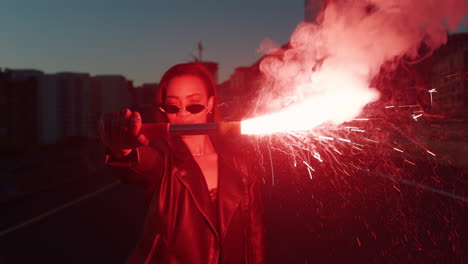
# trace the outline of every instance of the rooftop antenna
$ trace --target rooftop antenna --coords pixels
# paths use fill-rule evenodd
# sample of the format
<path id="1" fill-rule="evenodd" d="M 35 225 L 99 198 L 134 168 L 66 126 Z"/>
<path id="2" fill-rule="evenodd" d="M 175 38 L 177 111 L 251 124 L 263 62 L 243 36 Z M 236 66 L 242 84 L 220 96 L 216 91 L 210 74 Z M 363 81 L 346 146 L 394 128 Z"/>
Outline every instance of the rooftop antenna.
<path id="1" fill-rule="evenodd" d="M 204 49 L 201 41 L 199 41 L 198 44 L 198 61 L 202 62 L 200 61 L 202 61 L 202 57 L 203 51 Z"/>

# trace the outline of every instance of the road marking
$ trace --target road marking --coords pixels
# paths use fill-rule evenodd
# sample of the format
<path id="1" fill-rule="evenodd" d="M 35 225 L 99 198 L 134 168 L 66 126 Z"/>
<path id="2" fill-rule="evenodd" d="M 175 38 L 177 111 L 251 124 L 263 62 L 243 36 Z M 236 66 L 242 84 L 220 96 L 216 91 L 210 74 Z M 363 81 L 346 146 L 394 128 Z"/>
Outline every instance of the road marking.
<path id="1" fill-rule="evenodd" d="M 371 173 L 375 175 L 394 180 L 407 185 L 410 186 L 422 188 L 424 190 L 429 191 L 454 199 L 464 202 L 468 203 L 468 197 L 465 197 L 454 193 L 450 193 L 436 188 L 430 187 L 430 186 L 407 180 L 392 176 L 390 176 L 373 171 L 359 168 L 359 170 Z M 398 191 L 400 192 L 399 188 Z M 395 185 L 394 188 L 396 188 Z"/>
<path id="2" fill-rule="evenodd" d="M 120 184 L 120 180 L 117 180 L 91 193 L 89 193 L 63 205 L 54 209 L 50 210 L 46 212 L 21 223 L 15 226 L 6 229 L 1 231 L 0 233 L 0 237 L 1 237 L 22 228 L 39 221 L 49 216 L 61 211 L 78 203 L 84 200 L 88 199 L 101 193 L 116 186 L 116 185 Z"/>

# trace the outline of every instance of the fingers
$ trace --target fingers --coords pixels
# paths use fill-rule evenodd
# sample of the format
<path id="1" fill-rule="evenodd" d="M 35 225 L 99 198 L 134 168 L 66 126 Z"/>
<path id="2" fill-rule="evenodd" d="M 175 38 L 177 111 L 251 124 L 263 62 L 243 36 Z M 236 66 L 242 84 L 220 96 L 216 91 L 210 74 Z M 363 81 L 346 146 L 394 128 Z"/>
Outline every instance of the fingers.
<path id="1" fill-rule="evenodd" d="M 145 135 L 141 134 L 137 136 L 137 141 L 140 146 L 148 146 L 150 142 L 148 138 Z"/>
<path id="2" fill-rule="evenodd" d="M 147 146 L 149 143 L 149 139 L 144 135 L 140 134 L 140 130 L 142 125 L 142 119 L 140 113 L 136 112 L 134 112 L 132 116 L 132 118 L 131 135 L 136 136 L 136 140 L 139 145 Z"/>
<path id="3" fill-rule="evenodd" d="M 139 113 L 135 111 L 135 112 L 132 113 L 131 119 L 130 134 L 134 136 L 138 136 L 142 123 L 142 121 L 140 113 Z"/>
<path id="4" fill-rule="evenodd" d="M 116 114 L 116 118 L 117 118 L 116 122 L 118 125 L 119 132 L 121 136 L 125 136 L 129 130 L 130 123 L 129 120 L 131 115 L 131 111 L 127 108 L 125 108 L 117 114 L 117 111 Z"/>
<path id="5" fill-rule="evenodd" d="M 128 108 L 125 108 L 121 113 L 121 129 L 126 133 L 130 130 L 131 124 L 131 118 L 133 114 Z"/>
<path id="6" fill-rule="evenodd" d="M 128 120 L 132 115 L 133 114 L 132 111 L 131 112 L 128 108 L 124 108 L 126 109 L 122 110 L 122 114 L 125 119 Z"/>
<path id="7" fill-rule="evenodd" d="M 113 113 L 104 113 L 99 123 L 99 134 L 104 144 L 112 149 L 131 149 L 143 145 L 147 145 L 149 141 L 145 136 L 139 135 L 142 124 L 141 115 L 137 112 L 133 112 L 127 108 L 120 111 L 116 111 Z"/>

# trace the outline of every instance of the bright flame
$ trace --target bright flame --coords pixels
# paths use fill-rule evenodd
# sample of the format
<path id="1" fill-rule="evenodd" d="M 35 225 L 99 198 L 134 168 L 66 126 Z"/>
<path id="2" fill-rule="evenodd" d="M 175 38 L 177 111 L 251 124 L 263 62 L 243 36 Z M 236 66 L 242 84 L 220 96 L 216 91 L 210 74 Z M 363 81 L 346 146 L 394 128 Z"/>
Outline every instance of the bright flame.
<path id="1" fill-rule="evenodd" d="M 318 81 L 318 85 L 322 84 L 323 89 L 320 95 L 311 96 L 301 103 L 295 104 L 288 107 L 282 111 L 242 121 L 241 124 L 241 134 L 264 134 L 281 132 L 304 131 L 312 130 L 318 126 L 328 122 L 337 125 L 351 120 L 358 115 L 366 104 L 378 98 L 378 93 L 374 90 L 368 89 L 367 85 L 347 71 L 342 71 L 337 70 L 333 71 L 322 72 L 322 82 Z"/>
<path id="2" fill-rule="evenodd" d="M 264 77 L 263 90 L 256 109 L 256 113 L 268 113 L 241 123 L 241 133 L 246 134 L 265 134 L 294 131 L 310 131 L 323 124 L 332 124 L 337 125 L 354 119 L 360 114 L 364 106 L 378 99 L 379 93 L 371 86 L 371 82 L 385 63 L 395 63 L 404 57 L 416 60 L 420 59 L 419 50 L 422 42 L 427 46 L 427 50 L 432 51 L 447 41 L 446 27 L 454 29 L 468 10 L 464 0 L 446 0 L 443 5 L 436 1 L 397 0 L 356 0 L 354 1 L 329 1 L 316 22 L 299 24 L 292 35 L 288 48 L 282 49 L 272 48 L 273 44 L 271 40 L 266 41 L 261 49 L 271 53 L 262 60 L 259 67 Z M 398 107 L 413 107 L 411 104 Z"/>

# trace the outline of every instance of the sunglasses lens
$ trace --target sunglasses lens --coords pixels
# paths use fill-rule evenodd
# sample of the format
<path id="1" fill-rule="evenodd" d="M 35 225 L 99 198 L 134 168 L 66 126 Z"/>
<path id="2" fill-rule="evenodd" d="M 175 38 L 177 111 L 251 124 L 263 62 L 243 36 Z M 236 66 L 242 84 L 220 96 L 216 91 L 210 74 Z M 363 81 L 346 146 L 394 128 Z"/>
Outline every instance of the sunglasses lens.
<path id="1" fill-rule="evenodd" d="M 206 107 L 204 105 L 198 104 L 194 104 L 186 106 L 186 110 L 191 113 L 194 114 L 199 113 L 205 109 Z"/>
<path id="2" fill-rule="evenodd" d="M 167 113 L 169 113 L 173 114 L 179 112 L 180 108 L 178 106 L 174 105 L 164 105 L 160 107 Z"/>

